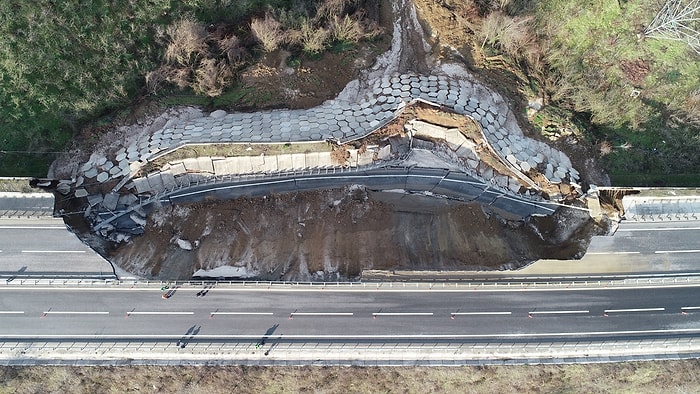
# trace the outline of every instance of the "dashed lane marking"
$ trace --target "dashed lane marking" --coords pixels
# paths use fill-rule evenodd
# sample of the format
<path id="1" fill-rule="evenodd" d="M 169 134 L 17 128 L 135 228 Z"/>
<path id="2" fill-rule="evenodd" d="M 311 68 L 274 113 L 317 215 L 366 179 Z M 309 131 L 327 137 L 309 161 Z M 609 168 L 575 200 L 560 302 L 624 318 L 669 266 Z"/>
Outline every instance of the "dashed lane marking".
<path id="1" fill-rule="evenodd" d="M 587 314 L 591 312 L 588 310 L 552 310 L 550 311 L 531 311 L 527 313 L 530 315 L 535 315 L 554 314 Z"/>
<path id="2" fill-rule="evenodd" d="M 681 253 L 700 253 L 700 249 L 697 249 L 693 250 L 678 250 L 658 251 L 653 252 L 657 254 L 662 254 Z"/>
<path id="3" fill-rule="evenodd" d="M 661 307 L 662 308 L 642 308 L 620 309 L 608 309 L 604 310 L 604 313 L 611 313 L 632 312 L 642 312 L 661 311 L 665 311 L 665 308 Z"/>
<path id="4" fill-rule="evenodd" d="M 84 250 L 74 251 L 58 250 L 22 250 L 21 253 L 86 253 L 86 251 Z"/>

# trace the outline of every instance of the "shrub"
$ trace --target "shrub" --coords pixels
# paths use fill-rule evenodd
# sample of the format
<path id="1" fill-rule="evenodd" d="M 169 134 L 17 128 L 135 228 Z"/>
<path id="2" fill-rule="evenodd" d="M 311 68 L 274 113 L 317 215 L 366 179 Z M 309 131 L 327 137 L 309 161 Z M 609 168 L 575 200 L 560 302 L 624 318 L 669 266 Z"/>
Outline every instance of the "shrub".
<path id="1" fill-rule="evenodd" d="M 529 24 L 531 18 L 525 17 L 512 17 L 505 14 L 500 11 L 494 11 L 484 18 L 483 22 L 479 31 L 479 35 L 482 40 L 482 47 L 487 43 L 493 46 L 497 46 L 509 55 L 514 56 L 520 55 L 523 50 L 528 47 L 528 44 L 534 41 L 534 37 L 530 29 Z"/>
<path id="2" fill-rule="evenodd" d="M 199 58 L 206 56 L 208 49 L 206 41 L 207 34 L 203 26 L 196 22 L 189 19 L 183 19 L 166 28 L 166 32 L 169 37 L 169 42 L 164 56 L 166 61 L 170 63 L 182 65 L 191 65 L 197 62 Z"/>
<path id="3" fill-rule="evenodd" d="M 684 110 L 687 114 L 688 120 L 689 123 L 700 127 L 700 89 L 696 89 L 689 94 L 685 102 Z"/>
<path id="4" fill-rule="evenodd" d="M 225 56 L 230 65 L 234 66 L 243 63 L 249 54 L 245 47 L 241 45 L 239 38 L 234 35 L 228 35 L 220 38 L 216 40 L 216 43 L 223 56 Z"/>
<path id="5" fill-rule="evenodd" d="M 278 21 L 273 18 L 270 14 L 266 14 L 265 19 L 255 18 L 251 23 L 251 32 L 257 41 L 262 44 L 262 47 L 265 52 L 271 52 L 277 49 L 284 40 L 284 34 Z"/>
<path id="6" fill-rule="evenodd" d="M 316 54 L 322 52 L 326 47 L 327 42 L 330 35 L 328 29 L 321 27 L 315 27 L 310 20 L 306 20 L 302 25 L 298 37 L 299 43 L 305 53 Z"/>
<path id="7" fill-rule="evenodd" d="M 359 0 L 322 0 L 318 6 L 315 18 L 318 21 L 331 21 L 335 17 L 346 14 L 345 9 L 351 6 L 355 6 L 359 4 Z"/>
<path id="8" fill-rule="evenodd" d="M 363 27 L 358 20 L 346 15 L 342 18 L 336 15 L 329 21 L 329 29 L 332 39 L 338 41 L 346 41 L 356 43 L 362 39 L 364 35 Z"/>
<path id="9" fill-rule="evenodd" d="M 192 87 L 195 92 L 212 97 L 220 95 L 233 77 L 230 67 L 224 62 L 209 58 L 202 61 L 195 72 L 195 80 Z"/>

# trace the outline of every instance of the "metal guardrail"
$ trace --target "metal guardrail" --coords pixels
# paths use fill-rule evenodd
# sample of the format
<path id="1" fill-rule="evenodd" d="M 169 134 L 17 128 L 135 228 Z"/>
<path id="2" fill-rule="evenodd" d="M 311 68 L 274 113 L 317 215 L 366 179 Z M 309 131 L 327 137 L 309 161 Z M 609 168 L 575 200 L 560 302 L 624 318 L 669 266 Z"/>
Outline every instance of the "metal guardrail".
<path id="1" fill-rule="evenodd" d="M 238 175 L 226 175 L 203 177 L 193 182 L 190 178 L 185 182 L 173 182 L 167 185 L 164 185 L 164 189 L 146 198 L 139 199 L 139 202 L 118 213 L 112 212 L 112 216 L 101 221 L 94 226 L 94 230 L 99 230 L 120 217 L 121 217 L 156 201 L 158 201 L 171 194 L 186 189 L 206 185 L 212 185 L 226 183 L 259 181 L 260 180 L 270 180 L 293 177 L 292 178 L 305 176 L 338 174 L 357 173 L 377 169 L 398 166 L 404 160 L 400 158 L 396 160 L 386 161 L 359 167 L 338 167 L 306 169 L 290 171 L 284 171 L 265 173 L 258 173 Z"/>
<path id="2" fill-rule="evenodd" d="M 267 338 L 264 345 L 259 344 L 263 335 L 232 336 L 229 340 L 211 340 L 204 336 L 171 335 L 161 339 L 87 340 L 50 340 L 39 338 L 35 340 L 0 339 L 0 364 L 14 365 L 41 364 L 100 365 L 138 364 L 161 365 L 216 365 L 237 364 L 260 365 L 452 365 L 578 363 L 695 358 L 700 355 L 700 337 L 685 337 L 608 341 L 582 340 L 560 341 L 528 341 L 524 342 L 490 341 L 470 342 L 457 339 L 453 341 L 439 341 L 407 342 L 384 340 L 370 342 L 345 340 L 329 342 L 309 340 L 303 341 L 286 341 L 273 335 Z"/>
<path id="3" fill-rule="evenodd" d="M 521 281 L 513 280 L 501 282 L 495 281 L 476 281 L 472 279 L 449 282 L 324 282 L 268 281 L 222 280 L 157 281 L 130 279 L 27 278 L 15 278 L 10 282 L 0 281 L 0 286 L 40 286 L 69 287 L 82 286 L 109 289 L 128 288 L 159 289 L 163 286 L 193 288 L 210 285 L 215 285 L 217 289 L 239 289 L 243 288 L 277 290 L 330 290 L 351 291 L 355 290 L 388 291 L 466 291 L 481 290 L 485 291 L 508 290 L 549 289 L 625 288 L 651 286 L 700 286 L 700 276 L 684 276 L 680 277 L 665 277 L 614 279 L 549 280 L 533 278 L 525 278 Z"/>

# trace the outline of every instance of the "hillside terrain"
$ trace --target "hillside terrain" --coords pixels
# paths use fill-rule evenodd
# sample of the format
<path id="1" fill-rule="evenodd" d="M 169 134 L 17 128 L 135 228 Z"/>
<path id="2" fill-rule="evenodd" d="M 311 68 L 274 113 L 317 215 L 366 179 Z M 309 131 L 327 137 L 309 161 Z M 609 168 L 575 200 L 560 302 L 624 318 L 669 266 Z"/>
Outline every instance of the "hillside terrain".
<path id="1" fill-rule="evenodd" d="M 585 184 L 700 186 L 700 56 L 683 43 L 646 38 L 643 31 L 662 5 L 659 1 L 547 0 L 460 1 L 278 0 L 118 0 L 108 2 L 0 1 L 0 176 L 71 177 L 75 168 L 108 145 L 147 132 L 152 121 L 164 114 L 223 110 L 252 112 L 276 108 L 308 109 L 334 97 L 352 81 L 367 72 L 395 42 L 392 9 L 400 3 L 409 22 L 397 70 L 428 73 L 435 64 L 455 62 L 466 68 L 480 83 L 503 95 L 526 135 L 567 153 Z M 271 279 L 316 280 L 356 279 L 363 269 L 499 269 L 519 267 L 539 258 L 577 258 L 584 252 L 591 235 L 605 232 L 608 222 L 560 212 L 548 218 L 520 221 L 478 205 L 397 197 L 391 193 L 375 193 L 359 186 L 341 189 L 225 201 L 207 201 L 162 209 L 146 218 L 147 234 L 120 245 L 97 240 L 72 199 L 58 197 L 69 221 L 88 242 L 119 265 L 146 278 L 183 279 L 221 263 L 237 262 L 238 275 Z M 93 367 L 0 367 L 0 393 L 103 392 L 499 392 L 698 392 L 697 361 L 692 361 L 587 365 L 456 368 L 401 368 Z M 330 256 L 348 264 L 326 264 Z"/>
<path id="2" fill-rule="evenodd" d="M 38 2 L 0 4 L 1 104 L 0 176 L 44 176 L 51 161 L 72 146 L 89 150 L 98 137 L 120 125 L 133 123 L 148 113 L 157 113 L 174 104 L 196 104 L 208 109 L 250 109 L 280 106 L 311 106 L 333 95 L 389 44 L 389 2 L 329 1 L 320 10 L 315 0 L 288 2 L 274 0 L 223 2 L 197 0 L 179 2 L 138 0 L 97 3 L 77 8 L 66 3 Z M 627 2 L 549 0 L 540 2 L 522 1 L 434 2 L 415 0 L 418 12 L 438 57 L 459 60 L 511 98 L 532 127 L 532 132 L 553 139 L 558 144 L 572 139 L 594 148 L 586 151 L 590 157 L 599 157 L 615 185 L 699 185 L 700 69 L 699 55 L 684 43 L 644 37 L 644 30 L 662 5 L 654 0 Z M 252 21 L 270 22 L 276 37 L 266 44 L 251 31 Z M 321 32 L 313 36 L 312 26 Z"/>

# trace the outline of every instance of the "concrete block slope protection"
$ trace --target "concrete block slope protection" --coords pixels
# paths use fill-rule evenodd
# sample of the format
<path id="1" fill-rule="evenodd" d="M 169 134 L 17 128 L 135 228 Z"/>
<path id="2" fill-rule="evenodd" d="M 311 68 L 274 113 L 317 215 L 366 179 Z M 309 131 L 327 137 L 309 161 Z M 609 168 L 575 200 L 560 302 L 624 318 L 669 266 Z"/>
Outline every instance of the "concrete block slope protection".
<path id="1" fill-rule="evenodd" d="M 305 110 L 280 109 L 255 113 L 230 113 L 222 116 L 221 111 L 216 111 L 214 116 L 201 116 L 180 124 L 168 125 L 156 130 L 151 136 L 134 141 L 135 146 L 129 146 L 120 150 L 143 153 L 137 159 L 143 161 L 152 160 L 185 144 L 232 143 L 277 143 L 321 141 L 330 139 L 341 142 L 356 140 L 365 137 L 397 117 L 408 103 L 418 100 L 449 108 L 457 113 L 472 117 L 482 128 L 485 138 L 504 159 L 509 155 L 515 160 L 514 165 L 520 168 L 529 168 L 540 163 L 551 171 L 546 172 L 554 183 L 569 178 L 571 182 L 578 182 L 578 172 L 571 167 L 571 163 L 567 156 L 543 143 L 524 137 L 513 113 L 500 95 L 460 75 L 430 75 L 404 74 L 383 77 L 370 83 L 368 89 L 354 102 L 341 99 L 329 100 L 317 107 Z M 84 175 L 89 178 L 101 177 L 116 178 L 122 176 L 124 172 L 96 172 L 95 168 L 105 169 L 106 163 L 97 164 L 103 157 L 94 156 L 83 167 L 88 171 Z M 113 164 L 129 171 L 122 153 L 120 161 Z"/>

